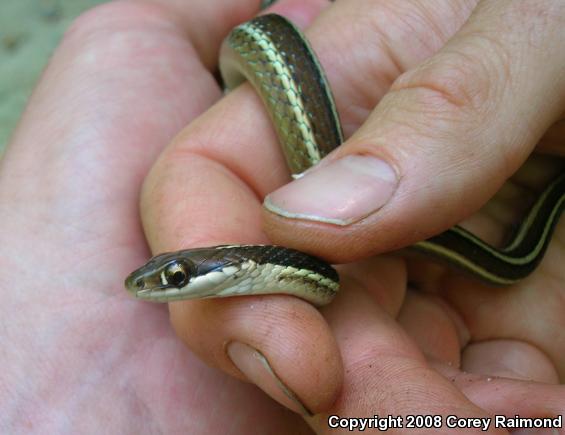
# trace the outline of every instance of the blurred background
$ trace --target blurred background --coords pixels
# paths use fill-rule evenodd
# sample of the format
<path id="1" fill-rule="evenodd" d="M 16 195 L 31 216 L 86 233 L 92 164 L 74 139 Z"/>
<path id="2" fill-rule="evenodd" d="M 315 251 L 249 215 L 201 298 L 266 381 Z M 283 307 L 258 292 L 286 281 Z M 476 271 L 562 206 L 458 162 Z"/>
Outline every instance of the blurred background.
<path id="1" fill-rule="evenodd" d="M 17 122 L 36 81 L 61 37 L 74 18 L 83 11 L 106 0 L 0 0 L 0 154 L 1 154 Z"/>

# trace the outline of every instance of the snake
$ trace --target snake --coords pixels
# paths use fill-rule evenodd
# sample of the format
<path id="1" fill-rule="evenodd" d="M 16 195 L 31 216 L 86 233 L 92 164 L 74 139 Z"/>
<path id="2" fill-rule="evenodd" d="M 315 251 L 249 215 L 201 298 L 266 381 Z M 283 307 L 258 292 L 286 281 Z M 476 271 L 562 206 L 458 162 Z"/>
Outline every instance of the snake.
<path id="1" fill-rule="evenodd" d="M 344 141 L 340 120 L 326 76 L 308 40 L 294 24 L 280 15 L 266 13 L 234 28 L 222 43 L 219 66 L 226 89 L 232 89 L 246 81 L 250 82 L 262 100 L 270 116 L 291 174 L 298 177 Z M 187 249 L 157 255 L 126 278 L 125 287 L 135 298 L 155 302 L 170 302 L 180 300 L 266 294 L 290 294 L 318 306 L 330 303 L 339 289 L 339 277 L 335 268 L 320 258 L 286 247 L 270 245 L 222 245 Z M 526 277 L 535 269 L 542 259 L 565 205 L 565 173 L 560 173 L 540 194 L 505 247 L 497 249 L 458 225 L 431 238 L 416 243 L 410 248 L 454 266 L 489 284 L 503 286 L 512 284 Z"/>

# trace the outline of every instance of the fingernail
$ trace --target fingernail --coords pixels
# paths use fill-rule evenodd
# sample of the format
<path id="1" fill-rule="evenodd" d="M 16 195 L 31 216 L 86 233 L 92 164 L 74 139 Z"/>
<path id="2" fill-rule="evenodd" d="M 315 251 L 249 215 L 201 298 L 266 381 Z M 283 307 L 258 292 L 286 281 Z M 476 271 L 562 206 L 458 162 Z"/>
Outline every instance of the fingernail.
<path id="1" fill-rule="evenodd" d="M 313 415 L 298 398 L 295 393 L 290 390 L 275 373 L 265 356 L 257 350 L 245 344 L 238 342 L 231 342 L 227 347 L 227 352 L 230 359 L 243 374 L 271 397 L 286 407 L 298 413 L 311 416 Z"/>
<path id="2" fill-rule="evenodd" d="M 377 211 L 387 203 L 395 191 L 398 183 L 396 174 L 392 167 L 382 160 L 371 156 L 349 155 L 319 168 L 315 168 L 309 171 L 302 177 L 275 191 L 265 198 L 264 205 L 269 211 L 289 218 L 310 220 L 344 226 L 358 221 Z"/>

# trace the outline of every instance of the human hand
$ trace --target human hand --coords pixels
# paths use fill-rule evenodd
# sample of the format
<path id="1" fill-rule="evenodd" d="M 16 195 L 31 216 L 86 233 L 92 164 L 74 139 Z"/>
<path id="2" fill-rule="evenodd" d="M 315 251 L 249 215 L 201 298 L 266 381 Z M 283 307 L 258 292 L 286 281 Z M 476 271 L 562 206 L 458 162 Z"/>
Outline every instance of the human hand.
<path id="1" fill-rule="evenodd" d="M 219 42 L 231 26 L 254 15 L 257 4 L 206 0 L 190 2 L 113 2 L 86 13 L 69 30 L 42 77 L 0 165 L 0 331 L 0 433 L 220 433 L 231 427 L 231 433 L 306 433 L 310 431 L 300 417 L 265 399 L 262 393 L 202 364 L 174 335 L 167 322 L 166 308 L 133 301 L 122 287 L 125 275 L 149 256 L 139 219 L 139 192 L 143 178 L 162 148 L 180 129 L 217 100 L 222 94 L 208 68 L 213 67 Z"/>
<path id="2" fill-rule="evenodd" d="M 377 173 L 374 182 L 381 190 L 348 202 L 350 208 L 334 204 L 336 187 L 327 186 L 315 207 L 327 205 L 329 210 L 356 211 L 381 199 L 390 200 L 378 213 L 343 227 L 265 214 L 267 232 L 274 241 L 338 261 L 348 261 L 413 242 L 451 226 L 478 208 L 520 165 L 545 130 L 562 115 L 560 94 L 549 95 L 556 85 L 561 59 L 555 49 L 557 11 L 544 11 L 545 21 L 531 26 L 532 35 L 510 31 L 518 13 L 508 1 L 481 5 L 459 35 L 422 66 L 395 82 L 394 91 L 383 97 L 396 76 L 437 52 L 465 21 L 476 5 L 462 2 L 460 10 L 440 4 L 410 2 L 390 4 L 337 1 L 306 32 L 328 73 L 346 129 L 350 134 L 358 128 L 379 100 L 380 104 L 368 120 L 329 160 L 348 154 L 376 155 L 394 160 L 395 171 L 403 170 L 398 187 Z M 563 277 L 555 259 L 560 255 L 554 243 L 537 276 L 518 286 L 494 293 L 491 289 L 449 275 L 439 296 L 406 291 L 406 271 L 402 260 L 381 258 L 342 268 L 343 294 L 320 315 L 304 302 L 280 296 L 172 303 L 171 320 L 178 333 L 204 360 L 237 377 L 251 379 L 291 409 L 316 412 L 327 409 L 338 394 L 331 411 L 343 415 L 434 413 L 480 416 L 488 412 L 527 415 L 553 415 L 563 408 L 563 387 L 463 374 L 460 368 L 482 374 L 556 383 L 562 375 L 561 338 L 548 336 L 549 317 L 562 326 L 561 284 Z M 229 95 L 185 130 L 163 154 L 145 184 L 142 206 L 145 227 L 153 252 L 224 243 L 260 243 L 269 241 L 260 230 L 260 200 L 289 179 L 263 107 L 246 85 Z M 304 205 L 299 190 L 306 183 L 315 184 L 315 172 L 269 196 L 271 204 Z M 502 48 L 520 50 L 517 66 L 512 55 L 501 59 L 511 64 L 489 65 L 500 60 L 496 45 L 489 47 L 501 15 L 510 29 L 502 27 L 498 35 Z M 536 302 L 535 329 L 518 321 L 541 293 L 545 303 Z M 542 44 L 549 64 L 539 69 L 539 55 L 530 48 L 532 41 Z M 321 432 L 325 428 L 323 415 L 310 422 Z M 344 390 L 338 349 L 345 360 Z M 280 389 L 279 381 L 293 394 L 290 401 Z M 563 152 L 550 139 L 545 148 Z M 429 214 L 429 204 L 442 204 L 441 208 Z M 290 11 L 291 3 L 280 2 L 279 9 Z M 340 178 L 338 169 L 335 182 L 346 182 L 350 174 Z M 481 148 L 470 160 L 467 150 Z M 481 190 L 472 181 L 481 176 Z M 501 305 L 508 316 L 500 320 Z M 501 69 L 511 76 L 497 76 Z M 481 305 L 487 299 L 488 311 Z"/>
<path id="3" fill-rule="evenodd" d="M 223 20 L 204 20 L 207 2 L 189 16 L 173 11 L 180 29 L 170 25 L 166 9 L 130 3 L 108 6 L 84 16 L 57 52 L 38 89 L 6 155 L 0 173 L 2 235 L 0 280 L 5 297 L 2 306 L 3 341 L 19 344 L 10 354 L 3 345 L 0 405 L 2 428 L 33 427 L 99 429 L 104 418 L 112 429 L 132 430 L 132 419 L 138 419 L 135 432 L 145 429 L 208 431 L 217 433 L 229 425 L 242 432 L 276 426 L 283 433 L 304 431 L 298 420 L 274 407 L 254 392 L 202 366 L 173 340 L 164 323 L 165 313 L 157 307 L 129 301 L 120 286 L 125 273 L 141 262 L 146 253 L 136 219 L 135 199 L 140 181 L 163 143 L 220 95 L 207 72 L 198 62 L 181 34 L 185 26 L 206 66 L 213 65 L 215 42 L 208 53 L 199 37 L 222 21 L 226 28 L 245 18 L 222 4 Z M 403 301 L 403 264 L 397 259 L 381 258 L 368 262 L 371 268 L 380 266 L 380 277 L 360 273 L 371 292 L 365 293 L 355 287 L 349 271 L 342 272 L 348 292 L 325 311 L 346 357 L 345 366 L 349 371 L 337 410 L 344 413 L 353 405 L 356 412 L 402 412 L 394 399 L 412 382 L 420 392 L 402 404 L 410 410 L 422 399 L 422 387 L 442 388 L 441 402 L 478 414 L 475 408 L 427 367 L 413 341 L 390 319 Z M 246 333 L 264 339 L 271 347 L 258 347 L 276 362 L 278 344 L 291 362 L 299 349 L 335 358 L 324 324 L 311 307 L 289 298 L 275 297 L 258 300 L 211 301 L 199 305 L 209 310 L 193 321 L 228 318 L 227 326 L 247 324 Z M 167 222 L 166 209 L 146 208 L 146 221 L 155 213 L 164 213 L 164 232 L 155 229 L 149 238 L 157 249 L 191 246 L 182 242 L 224 243 L 221 230 L 226 221 L 219 216 L 214 224 L 200 208 L 184 228 L 180 213 Z M 289 383 L 304 382 L 305 389 L 327 385 L 327 375 L 335 371 L 334 388 L 309 392 L 307 406 L 323 408 L 337 392 L 339 363 L 318 365 L 294 363 L 304 370 L 300 379 L 292 371 Z M 257 129 L 257 137 L 271 138 L 267 119 L 261 118 L 261 109 L 251 93 L 241 90 L 250 99 L 237 121 L 253 115 L 250 126 Z M 558 409 L 559 403 L 553 389 L 518 385 L 517 390 L 534 399 L 540 395 Z M 274 173 L 264 170 L 273 187 L 286 177 L 278 156 L 272 160 Z M 414 369 L 398 378 L 386 378 L 401 355 Z M 207 324 L 190 339 L 197 339 L 202 332 L 213 338 L 210 348 L 222 340 L 214 336 L 218 324 Z M 170 211 L 188 211 L 186 205 L 176 208 L 178 197 L 173 193 L 161 196 L 163 205 L 172 205 Z M 189 307 L 185 303 L 173 306 L 173 320 L 183 336 L 181 312 Z M 175 187 L 183 186 L 186 159 L 174 164 L 169 168 L 180 177 Z M 185 143 L 199 127 L 209 133 L 203 120 L 177 139 L 174 144 Z M 477 382 L 475 392 L 488 388 L 508 392 L 499 382 Z M 240 98 L 235 94 L 215 109 L 216 116 Z M 254 227 L 245 241 L 264 240 Z M 283 321 L 290 317 L 295 324 L 289 337 Z M 146 196 L 159 199 L 149 180 Z M 156 110 L 139 103 L 167 102 Z M 175 153 L 169 150 L 160 161 L 161 168 Z M 320 319 L 317 338 L 309 322 Z M 205 202 L 207 190 L 189 199 Z M 238 232 L 225 231 L 224 236 L 245 238 Z M 224 204 L 204 210 L 228 211 Z M 117 36 L 123 36 L 121 45 L 109 44 Z M 258 208 L 248 212 L 258 223 Z M 277 338 L 290 338 L 289 343 L 278 343 Z M 245 215 L 238 205 L 235 216 Z M 297 339 L 305 343 L 293 349 Z M 170 69 L 160 74 L 163 63 Z M 281 331 L 274 330 L 281 319 Z"/>

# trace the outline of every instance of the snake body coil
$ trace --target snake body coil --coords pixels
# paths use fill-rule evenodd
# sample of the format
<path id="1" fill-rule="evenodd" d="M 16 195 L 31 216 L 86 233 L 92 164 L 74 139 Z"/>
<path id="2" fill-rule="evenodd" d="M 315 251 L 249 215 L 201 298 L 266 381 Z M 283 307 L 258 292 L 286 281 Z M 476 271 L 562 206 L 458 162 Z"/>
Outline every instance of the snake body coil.
<path id="1" fill-rule="evenodd" d="M 307 41 L 292 23 L 280 16 L 271 14 L 259 17 L 235 28 L 222 45 L 220 56 L 220 67 L 226 87 L 234 88 L 246 79 L 252 84 L 265 104 L 272 120 L 287 161 L 288 166 L 292 174 L 300 174 L 312 166 L 343 142 L 341 124 L 334 103 L 333 97 L 324 73 Z"/>
<path id="2" fill-rule="evenodd" d="M 331 92 L 322 70 L 305 37 L 285 18 L 272 14 L 258 17 L 235 28 L 225 40 L 221 50 L 220 67 L 226 85 L 231 89 L 246 79 L 252 83 L 267 108 L 284 151 L 288 166 L 293 174 L 299 174 L 315 164 L 343 141 L 340 123 Z M 333 268 L 321 260 L 291 249 L 273 246 L 232 245 L 190 249 L 156 256 L 126 279 L 126 288 L 137 297 L 150 301 L 165 302 L 183 299 L 274 293 L 292 294 L 318 305 L 329 303 L 339 288 L 338 275 Z M 523 278 L 533 271 L 541 260 L 565 205 L 565 173 L 552 182 L 538 199 L 506 248 L 495 249 L 460 227 L 455 227 L 435 237 L 415 244 L 413 248 L 446 261 L 491 284 L 506 285 Z"/>

